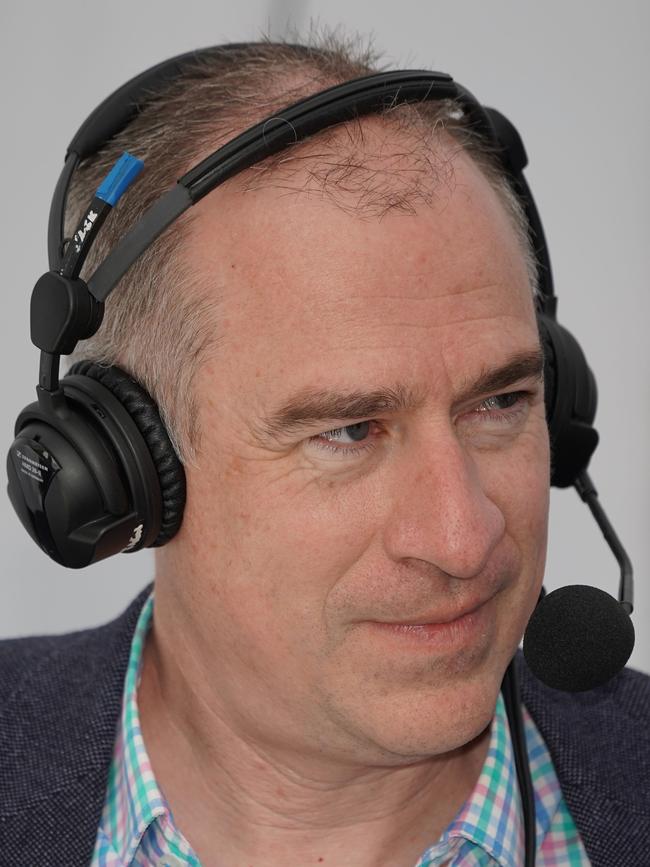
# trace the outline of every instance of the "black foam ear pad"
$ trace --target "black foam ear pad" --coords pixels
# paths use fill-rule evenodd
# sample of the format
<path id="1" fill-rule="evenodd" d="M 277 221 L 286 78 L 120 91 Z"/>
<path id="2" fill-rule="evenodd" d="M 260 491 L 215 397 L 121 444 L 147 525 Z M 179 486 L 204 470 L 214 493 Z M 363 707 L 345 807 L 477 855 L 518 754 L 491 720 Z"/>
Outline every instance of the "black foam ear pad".
<path id="1" fill-rule="evenodd" d="M 85 375 L 99 382 L 111 391 L 128 412 L 141 433 L 151 455 L 160 481 L 162 500 L 162 515 L 160 532 L 151 547 L 163 545 L 175 535 L 181 525 L 186 496 L 186 482 L 184 469 L 175 451 L 161 418 L 156 404 L 144 388 L 117 366 L 102 366 L 92 361 L 85 360 L 76 363 L 71 367 L 69 374 Z"/>
<path id="2" fill-rule="evenodd" d="M 545 392 L 546 414 L 553 454 L 551 484 L 557 487 L 567 487 L 574 484 L 577 478 L 586 468 L 598 442 L 598 435 L 593 426 L 597 405 L 597 390 L 594 376 L 577 341 L 570 332 L 551 317 L 538 313 L 538 329 L 545 357 Z"/>

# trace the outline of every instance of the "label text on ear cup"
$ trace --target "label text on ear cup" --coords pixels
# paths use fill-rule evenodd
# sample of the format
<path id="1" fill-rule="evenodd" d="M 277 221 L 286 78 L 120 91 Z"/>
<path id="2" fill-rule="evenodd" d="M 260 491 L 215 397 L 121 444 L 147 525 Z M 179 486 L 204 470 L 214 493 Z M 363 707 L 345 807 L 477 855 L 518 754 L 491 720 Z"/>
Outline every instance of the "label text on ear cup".
<path id="1" fill-rule="evenodd" d="M 141 523 L 135 527 L 127 545 L 123 550 L 125 552 L 130 550 L 139 543 L 142 537 L 143 531 L 143 524 Z"/>
<path id="2" fill-rule="evenodd" d="M 60 468 L 54 457 L 36 441 L 23 439 L 15 449 L 13 456 L 14 465 L 19 472 L 25 475 L 32 481 L 40 485 L 45 483 L 46 489 L 51 481 L 53 476 Z"/>

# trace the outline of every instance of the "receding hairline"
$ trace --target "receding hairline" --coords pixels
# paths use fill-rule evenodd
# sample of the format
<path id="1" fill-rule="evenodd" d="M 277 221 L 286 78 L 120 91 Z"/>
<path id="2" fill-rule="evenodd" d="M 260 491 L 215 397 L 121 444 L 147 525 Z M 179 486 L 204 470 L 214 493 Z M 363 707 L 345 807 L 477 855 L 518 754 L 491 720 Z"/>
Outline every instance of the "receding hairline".
<path id="1" fill-rule="evenodd" d="M 462 137 L 463 127 L 448 131 L 445 122 L 431 126 L 420 110 L 437 111 L 439 100 L 398 105 L 390 111 L 375 112 L 327 127 L 237 174 L 224 183 L 234 195 L 251 193 L 260 190 L 280 190 L 278 203 L 281 208 L 285 197 L 303 194 L 322 196 L 346 212 L 364 220 L 383 217 L 390 212 L 414 215 L 418 205 L 434 206 L 444 187 L 449 190 L 454 182 L 454 162 L 456 157 L 466 160 L 487 184 L 500 206 L 514 237 L 526 271 L 532 298 L 540 294 L 537 264 L 528 233 L 528 224 L 519 200 L 509 184 L 505 170 L 498 174 L 479 149 L 473 152 Z M 313 78 L 292 71 L 280 77 L 285 85 L 298 99 L 318 92 L 333 82 L 321 82 L 315 88 Z M 194 165 L 231 137 L 220 136 L 205 147 Z M 390 150 L 390 154 L 374 155 L 368 146 L 380 145 Z M 384 159 L 384 166 L 372 166 L 372 160 Z M 385 168 L 386 161 L 393 161 L 393 168 Z M 219 187 L 210 196 L 219 196 Z M 284 98 L 284 106 L 292 102 Z"/>
<path id="2" fill-rule="evenodd" d="M 382 115 L 369 115 L 359 119 L 367 128 L 363 144 L 372 148 L 379 143 L 387 146 L 381 158 L 391 162 L 395 154 L 415 164 L 414 172 L 424 186 L 420 200 L 408 210 L 396 208 L 386 209 L 385 213 L 371 215 L 366 211 L 355 206 L 355 190 L 342 189 L 336 183 L 329 193 L 320 183 L 307 183 L 313 179 L 313 167 L 323 164 L 324 145 L 316 136 L 306 140 L 286 161 L 286 166 L 264 167 L 259 184 L 255 180 L 253 167 L 232 178 L 205 198 L 201 205 L 213 209 L 218 216 L 222 206 L 218 195 L 225 192 L 226 222 L 243 227 L 247 225 L 247 215 L 257 206 L 254 193 L 262 193 L 263 203 L 275 219 L 280 220 L 286 208 L 291 206 L 292 197 L 315 196 L 315 207 L 320 208 L 319 196 L 323 199 L 322 224 L 328 220 L 328 205 L 343 212 L 354 220 L 380 222 L 388 213 L 403 216 L 416 216 L 420 206 L 434 212 L 434 220 L 444 220 L 444 209 L 457 184 L 462 188 L 472 190 L 478 183 L 502 218 L 505 229 L 525 273 L 521 288 L 533 299 L 525 245 L 513 224 L 513 219 L 500 195 L 471 154 L 443 129 L 439 130 L 433 145 L 418 141 L 414 144 L 405 131 L 385 123 Z M 349 130 L 342 125 L 328 129 L 327 149 L 329 155 L 346 152 L 339 144 L 345 145 L 349 138 Z M 279 256 L 291 259 L 300 255 L 300 250 L 283 244 L 278 251 Z M 392 176 L 400 188 L 404 166 L 393 170 L 390 165 L 384 174 Z M 191 266 L 192 254 L 197 248 L 189 237 L 184 262 Z M 209 274 L 197 269 L 196 278 L 206 286 L 210 281 Z M 456 174 L 456 162 L 461 161 L 460 181 Z M 230 247 L 225 255 L 237 255 L 236 248 Z M 375 166 L 369 170 L 381 173 L 381 166 Z M 360 159 L 364 165 L 366 154 L 360 154 Z M 366 135 L 368 129 L 372 129 L 374 137 Z M 313 240 L 318 244 L 319 234 Z M 426 158 L 426 168 L 421 162 Z"/>

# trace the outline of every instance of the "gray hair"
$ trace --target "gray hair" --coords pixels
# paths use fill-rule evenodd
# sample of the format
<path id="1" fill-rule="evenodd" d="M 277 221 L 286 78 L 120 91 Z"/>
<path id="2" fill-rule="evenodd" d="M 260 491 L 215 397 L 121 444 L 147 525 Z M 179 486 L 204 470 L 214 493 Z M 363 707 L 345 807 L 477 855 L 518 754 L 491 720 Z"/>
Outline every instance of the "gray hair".
<path id="1" fill-rule="evenodd" d="M 227 50 L 213 50 L 188 66 L 164 91 L 151 96 L 131 123 L 96 154 L 83 161 L 73 177 L 66 215 L 66 237 L 70 236 L 99 183 L 124 149 L 144 160 L 146 168 L 133 191 L 125 195 L 108 218 L 81 274 L 87 276 L 145 210 L 197 161 L 247 127 L 291 103 L 331 85 L 382 70 L 372 50 L 328 32 L 301 45 L 265 41 Z M 523 253 L 533 296 L 539 295 L 537 264 L 524 211 L 491 147 L 468 126 L 461 108 L 450 99 L 388 108 L 379 121 L 398 131 L 409 148 L 390 157 L 391 169 L 373 167 L 373 156 L 364 151 L 364 129 L 360 119 L 344 125 L 347 134 L 342 142 L 341 127 L 330 128 L 263 161 L 242 174 L 243 192 L 263 185 L 296 191 L 315 189 L 362 218 L 380 218 L 389 211 L 414 213 L 415 203 L 432 201 L 431 183 L 453 183 L 453 167 L 433 146 L 442 134 L 474 159 L 495 191 L 510 218 Z M 195 464 L 201 442 L 193 380 L 208 353 L 218 350 L 218 306 L 208 290 L 206 276 L 197 275 L 179 253 L 192 221 L 191 209 L 158 238 L 122 278 L 107 302 L 104 321 L 97 335 L 79 344 L 70 362 L 89 357 L 104 365 L 116 364 L 140 382 L 156 402 L 175 449 L 184 464 Z M 307 185 L 291 187 L 291 179 L 307 168 Z"/>

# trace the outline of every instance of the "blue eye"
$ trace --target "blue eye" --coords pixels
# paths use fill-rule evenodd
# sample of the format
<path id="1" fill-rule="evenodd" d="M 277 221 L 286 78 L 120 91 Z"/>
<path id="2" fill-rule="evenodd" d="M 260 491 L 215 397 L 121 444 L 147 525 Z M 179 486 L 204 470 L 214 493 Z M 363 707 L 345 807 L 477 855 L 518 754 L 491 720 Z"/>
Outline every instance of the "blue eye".
<path id="1" fill-rule="evenodd" d="M 343 427 L 324 432 L 310 438 L 310 442 L 319 447 L 340 455 L 354 454 L 374 448 L 374 440 L 355 448 L 346 448 L 351 443 L 362 443 L 368 437 L 373 421 L 367 420 Z M 339 442 L 343 447 L 334 444 Z"/>
<path id="2" fill-rule="evenodd" d="M 518 417 L 524 411 L 527 398 L 533 394 L 524 390 L 500 395 L 493 396 L 483 401 L 480 405 L 480 407 L 492 404 L 487 410 L 478 409 L 475 414 L 479 417 L 479 424 L 486 416 L 488 421 L 504 422 L 510 423 Z M 495 401 L 505 402 L 504 411 L 492 411 Z"/>

